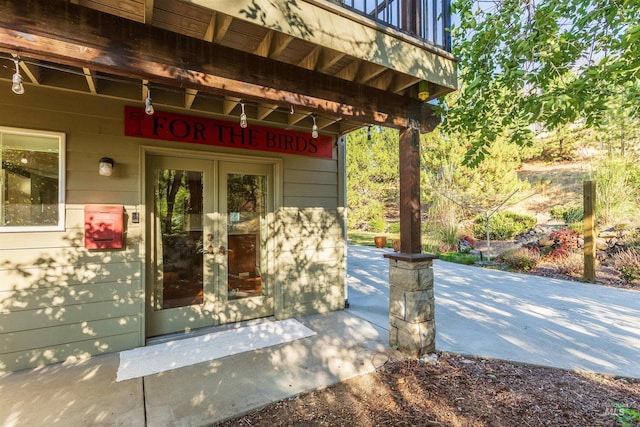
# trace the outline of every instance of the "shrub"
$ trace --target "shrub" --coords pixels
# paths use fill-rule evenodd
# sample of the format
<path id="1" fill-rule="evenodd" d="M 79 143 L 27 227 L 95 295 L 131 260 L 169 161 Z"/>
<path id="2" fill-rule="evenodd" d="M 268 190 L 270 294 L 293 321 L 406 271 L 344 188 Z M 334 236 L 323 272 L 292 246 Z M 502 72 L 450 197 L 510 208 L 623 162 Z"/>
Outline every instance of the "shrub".
<path id="1" fill-rule="evenodd" d="M 400 231 L 400 223 L 398 222 L 392 222 L 387 225 L 387 231 L 390 233 L 399 233 Z"/>
<path id="2" fill-rule="evenodd" d="M 583 275 L 584 267 L 584 256 L 579 253 L 575 253 L 569 252 L 559 256 L 553 257 L 550 261 L 558 272 L 567 276 L 580 277 Z"/>
<path id="3" fill-rule="evenodd" d="M 572 223 L 568 224 L 568 228 L 573 231 L 581 235 L 584 233 L 584 223 L 582 222 L 574 222 L 576 223 Z"/>
<path id="4" fill-rule="evenodd" d="M 578 205 L 561 205 L 552 207 L 550 213 L 552 218 L 558 221 L 562 221 L 568 224 L 578 223 L 584 220 L 584 214 L 583 207 Z"/>
<path id="5" fill-rule="evenodd" d="M 549 237 L 556 242 L 555 249 L 573 252 L 578 251 L 581 247 L 580 239 L 580 235 L 576 232 L 572 230 L 567 228 L 562 228 L 564 229 L 557 230 L 551 233 Z"/>
<path id="6" fill-rule="evenodd" d="M 511 249 L 500 254 L 499 259 L 505 264 L 514 270 L 519 271 L 533 271 L 540 259 L 540 255 L 538 251 L 534 249 L 522 248 Z"/>
<path id="7" fill-rule="evenodd" d="M 583 221 L 584 217 L 584 210 L 582 206 L 573 206 L 564 211 L 562 217 L 565 223 L 570 224 L 577 223 Z"/>
<path id="8" fill-rule="evenodd" d="M 384 232 L 385 228 L 385 222 L 383 218 L 379 217 L 375 217 L 368 222 L 368 226 L 367 227 L 370 232 L 378 233 L 383 232 Z"/>
<path id="9" fill-rule="evenodd" d="M 638 164 L 631 159 L 620 157 L 608 157 L 599 163 L 593 173 L 593 179 L 597 182 L 596 191 L 596 202 L 599 221 L 605 224 L 615 223 L 616 221 L 634 217 L 640 209 L 638 205 L 637 194 L 637 183 L 635 178 L 638 173 Z"/>
<path id="10" fill-rule="evenodd" d="M 493 215 L 489 220 L 489 238 L 493 240 L 511 240 L 517 235 L 530 229 L 537 223 L 535 217 L 511 212 L 504 212 Z M 474 219 L 473 234 L 476 239 L 486 239 L 486 221 L 484 217 L 480 215 Z"/>
<path id="11" fill-rule="evenodd" d="M 635 280 L 640 279 L 640 252 L 631 246 L 612 255 L 612 262 L 613 268 L 617 270 L 621 275 L 622 279 L 627 283 L 633 282 Z"/>

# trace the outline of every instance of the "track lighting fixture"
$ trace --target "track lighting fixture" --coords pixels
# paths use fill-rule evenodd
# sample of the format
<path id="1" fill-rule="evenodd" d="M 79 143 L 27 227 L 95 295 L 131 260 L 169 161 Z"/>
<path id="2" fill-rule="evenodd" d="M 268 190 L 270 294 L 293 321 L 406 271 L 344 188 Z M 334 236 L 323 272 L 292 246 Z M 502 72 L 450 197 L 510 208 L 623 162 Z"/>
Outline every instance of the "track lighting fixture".
<path id="1" fill-rule="evenodd" d="M 240 127 L 244 129 L 245 128 L 247 127 L 247 117 L 245 113 L 245 107 L 244 103 L 240 103 L 241 108 L 240 121 Z"/>
<path id="2" fill-rule="evenodd" d="M 147 96 L 145 102 L 145 113 L 150 116 L 154 114 L 154 108 L 152 104 L 152 101 L 150 93 L 150 89 L 149 85 L 146 85 L 147 91 Z"/>
<path id="3" fill-rule="evenodd" d="M 313 123 L 311 135 L 314 138 L 318 138 L 318 127 L 316 123 L 316 118 L 315 113 L 313 116 L 312 114 Z"/>
<path id="4" fill-rule="evenodd" d="M 16 70 L 12 77 L 12 91 L 16 94 L 20 95 L 24 93 L 23 79 L 20 73 L 19 68 L 19 58 L 14 58 L 13 60 L 15 64 Z"/>

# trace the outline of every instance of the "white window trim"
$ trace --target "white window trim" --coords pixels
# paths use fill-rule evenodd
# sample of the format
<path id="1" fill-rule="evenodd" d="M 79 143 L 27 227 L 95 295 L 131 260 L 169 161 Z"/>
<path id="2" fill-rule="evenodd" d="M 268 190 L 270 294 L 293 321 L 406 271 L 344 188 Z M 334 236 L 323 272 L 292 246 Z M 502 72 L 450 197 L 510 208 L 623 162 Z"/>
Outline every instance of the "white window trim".
<path id="1" fill-rule="evenodd" d="M 0 233 L 31 232 L 54 231 L 64 231 L 66 214 L 65 203 L 66 165 L 65 167 L 66 149 L 66 134 L 62 132 L 58 132 L 35 130 L 29 129 L 0 126 L 0 132 L 29 136 L 52 137 L 59 139 L 59 151 L 58 166 L 59 176 L 58 181 L 59 185 L 58 200 L 58 221 L 57 225 L 43 226 L 21 226 L 13 227 L 0 225 Z M 0 200 L 3 204 L 4 201 Z"/>

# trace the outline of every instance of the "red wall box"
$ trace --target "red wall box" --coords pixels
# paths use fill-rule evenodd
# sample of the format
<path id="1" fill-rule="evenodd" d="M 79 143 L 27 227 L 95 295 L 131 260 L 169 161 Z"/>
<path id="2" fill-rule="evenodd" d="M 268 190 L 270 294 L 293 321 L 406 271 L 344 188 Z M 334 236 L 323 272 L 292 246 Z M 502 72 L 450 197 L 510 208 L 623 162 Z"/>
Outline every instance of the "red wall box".
<path id="1" fill-rule="evenodd" d="M 85 248 L 90 249 L 119 249 L 123 248 L 123 229 L 124 207 L 116 205 L 85 205 L 84 213 L 85 215 Z"/>

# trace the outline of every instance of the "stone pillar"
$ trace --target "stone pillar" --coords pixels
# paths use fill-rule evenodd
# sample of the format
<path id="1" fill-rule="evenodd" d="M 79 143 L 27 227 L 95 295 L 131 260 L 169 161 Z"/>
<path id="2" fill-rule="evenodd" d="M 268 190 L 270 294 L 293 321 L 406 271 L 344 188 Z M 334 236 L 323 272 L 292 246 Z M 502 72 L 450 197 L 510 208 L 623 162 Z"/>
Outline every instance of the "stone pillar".
<path id="1" fill-rule="evenodd" d="M 383 255 L 390 260 L 389 277 L 390 289 L 389 296 L 390 346 L 397 349 L 408 356 L 417 358 L 435 351 L 435 340 L 436 330 L 434 312 L 434 277 L 432 265 L 436 256 L 423 254 L 389 254 Z"/>

